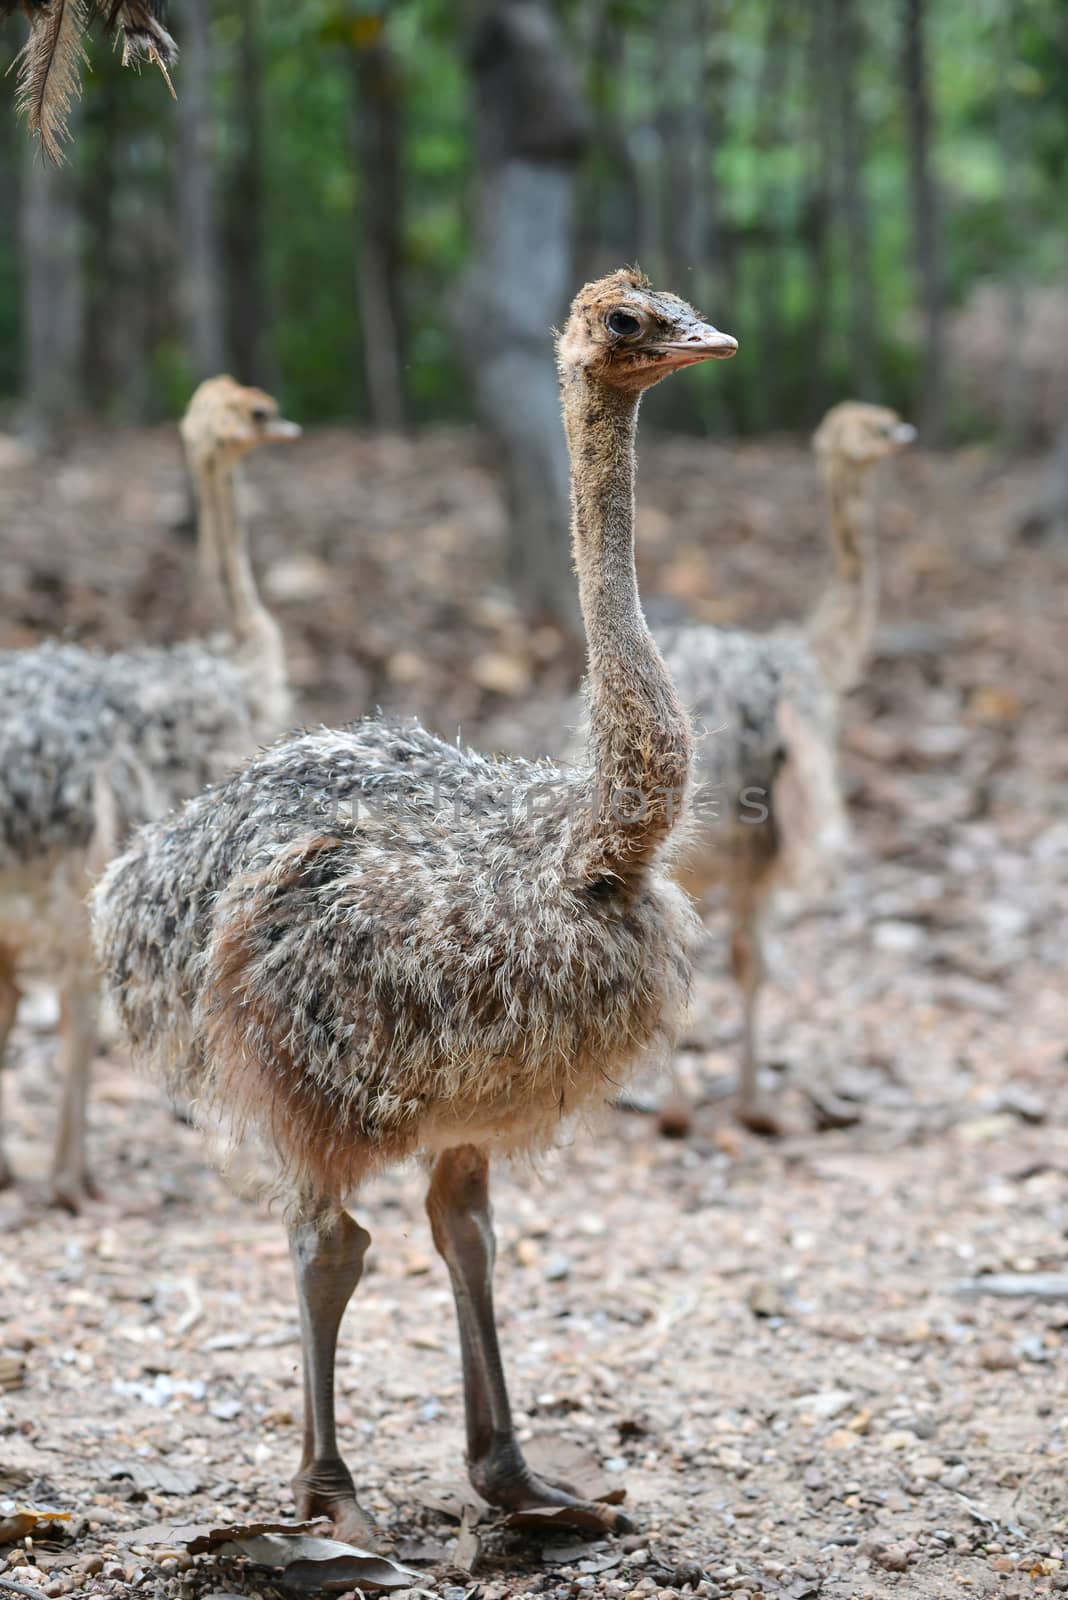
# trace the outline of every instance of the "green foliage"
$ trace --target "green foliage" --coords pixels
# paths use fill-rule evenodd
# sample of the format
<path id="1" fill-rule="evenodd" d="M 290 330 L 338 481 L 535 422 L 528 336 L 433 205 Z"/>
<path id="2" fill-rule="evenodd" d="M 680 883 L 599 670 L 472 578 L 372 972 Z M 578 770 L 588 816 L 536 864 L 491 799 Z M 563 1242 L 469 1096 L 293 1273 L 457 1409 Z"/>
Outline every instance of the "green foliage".
<path id="1" fill-rule="evenodd" d="M 832 46 L 843 10 L 832 0 L 562 0 L 561 12 L 589 87 L 595 132 L 581 183 L 579 250 L 583 267 L 635 258 L 697 299 L 759 357 L 731 374 L 731 422 L 743 427 L 806 423 L 815 404 L 855 384 L 849 315 L 858 272 L 870 274 L 876 378 L 882 396 L 910 410 L 918 379 L 906 119 L 901 67 L 900 9 L 854 2 L 861 56 L 847 82 Z M 468 405 L 449 335 L 448 299 L 467 252 L 474 163 L 463 29 L 471 8 L 432 0 L 260 0 L 264 274 L 269 312 L 266 368 L 294 413 L 308 420 L 369 414 L 362 386 L 360 262 L 376 171 L 361 169 L 354 141 L 358 52 L 388 47 L 402 141 L 401 246 L 407 401 L 416 420 L 465 416 Z M 933 155 L 943 198 L 945 297 L 955 306 L 988 277 L 1054 280 L 1063 273 L 1068 226 L 1062 200 L 1068 145 L 1068 33 L 1060 0 L 930 0 L 927 26 L 935 121 Z M 176 221 L 179 115 L 155 74 L 130 79 L 96 42 L 71 159 L 80 189 L 90 349 L 110 351 L 103 406 L 117 415 L 174 412 L 194 376 L 176 308 L 182 244 Z M 243 144 L 241 50 L 248 1 L 222 0 L 212 8 L 211 135 L 224 214 L 244 203 L 232 180 Z M 0 238 L 0 394 L 19 387 L 18 235 L 10 228 Z M 858 163 L 869 240 L 868 263 L 853 259 L 841 201 L 847 164 Z M 699 374 L 671 419 L 703 426 L 726 422 L 721 386 Z M 143 343 L 136 385 L 114 352 L 115 284 Z M 0 139 L 0 196 L 13 192 L 25 151 L 9 128 Z M 843 147 L 842 96 L 851 96 L 863 148 Z M 226 289 L 231 305 L 244 289 L 229 273 Z"/>

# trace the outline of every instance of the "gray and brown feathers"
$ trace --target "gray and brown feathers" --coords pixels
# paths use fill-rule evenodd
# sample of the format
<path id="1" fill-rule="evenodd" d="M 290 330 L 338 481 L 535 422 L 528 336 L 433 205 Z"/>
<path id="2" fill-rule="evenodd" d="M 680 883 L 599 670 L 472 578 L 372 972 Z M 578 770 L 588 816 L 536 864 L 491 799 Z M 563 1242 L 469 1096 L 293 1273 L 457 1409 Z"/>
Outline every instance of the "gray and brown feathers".
<path id="1" fill-rule="evenodd" d="M 97 826 L 100 787 L 104 787 L 113 806 L 119 835 L 171 808 L 223 774 L 255 745 L 262 732 L 254 716 L 246 673 L 225 652 L 197 641 L 165 649 L 146 648 L 106 656 L 71 644 L 48 643 L 34 650 L 0 653 L 0 698 L 7 709 L 0 725 L 0 877 L 71 852 L 86 852 Z"/>
<path id="2" fill-rule="evenodd" d="M 568 1113 L 614 1094 L 617 1083 L 670 1037 L 685 1004 L 695 921 L 685 897 L 663 872 L 592 880 L 583 872 L 582 810 L 592 802 L 592 774 L 517 761 L 498 761 L 441 741 L 412 723 L 370 718 L 345 729 L 290 735 L 170 819 L 142 830 L 97 886 L 94 911 L 97 945 L 119 1014 L 138 1053 L 238 1123 L 249 1117 L 273 1141 L 290 1180 L 304 1193 L 341 1196 L 380 1163 L 465 1141 L 514 1150 L 549 1140 Z"/>
<path id="3" fill-rule="evenodd" d="M 177 60 L 177 47 L 167 27 L 166 0 L 0 0 L 0 20 L 8 20 L 20 9 L 29 20 L 30 34 L 16 59 L 18 67 L 16 104 L 48 157 L 57 164 L 62 158 L 62 144 L 69 136 L 67 124 L 72 102 L 80 92 L 80 71 L 86 59 L 84 39 L 91 22 L 97 19 L 105 33 L 121 41 L 123 65 L 139 66 L 143 61 L 158 66 L 172 93 L 169 70 Z"/>

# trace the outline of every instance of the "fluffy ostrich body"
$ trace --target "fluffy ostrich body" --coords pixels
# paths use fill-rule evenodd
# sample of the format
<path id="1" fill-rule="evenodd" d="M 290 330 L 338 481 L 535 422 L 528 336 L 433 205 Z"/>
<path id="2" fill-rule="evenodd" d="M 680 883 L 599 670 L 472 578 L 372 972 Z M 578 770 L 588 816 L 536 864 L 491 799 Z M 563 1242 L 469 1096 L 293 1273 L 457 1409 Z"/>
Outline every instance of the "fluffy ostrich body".
<path id="1" fill-rule="evenodd" d="M 342 1533 L 369 1533 L 335 1443 L 332 1379 L 337 1328 L 370 1240 L 342 1206 L 372 1168 L 419 1152 L 437 1157 L 427 1202 L 435 1241 L 451 1270 L 463 1350 L 470 1475 L 485 1497 L 502 1505 L 575 1504 L 572 1494 L 529 1473 L 514 1437 L 496 1340 L 490 1284 L 493 1253 L 487 1155 L 545 1145 L 569 1113 L 612 1096 L 619 1081 L 673 1036 L 687 988 L 694 914 L 669 871 L 691 765 L 689 727 L 639 607 L 633 556 L 634 439 L 640 391 L 677 368 L 736 348 L 673 296 L 654 293 L 636 273 L 621 272 L 584 288 L 557 347 L 573 475 L 573 534 L 590 657 L 591 739 L 585 770 L 488 759 L 406 724 L 381 719 L 285 739 L 170 822 L 145 829 L 106 875 L 95 897 L 98 940 L 113 992 L 136 1049 L 160 1059 L 226 1114 L 253 1122 L 267 1137 L 291 1186 L 290 1232 L 304 1335 L 305 1443 L 295 1488 L 300 1514 L 329 1513 Z M 619 1525 L 618 1513 L 599 1508 L 605 1525 Z"/>
<path id="2" fill-rule="evenodd" d="M 705 736 L 697 738 L 695 823 L 680 868 L 681 880 L 698 901 L 713 887 L 725 887 L 731 921 L 731 964 L 745 1004 L 738 1113 L 746 1124 L 765 1134 L 779 1131 L 775 1110 L 761 1097 L 758 1079 L 757 1001 L 764 976 L 764 922 L 776 891 L 788 885 L 804 889 L 821 875 L 844 839 L 845 822 L 837 774 L 836 749 L 840 698 L 860 680 L 870 648 L 877 612 L 877 556 L 863 482 L 871 466 L 908 445 L 915 435 L 891 410 L 849 401 L 830 410 L 813 439 L 828 488 L 833 578 L 806 624 L 764 635 L 705 626 L 684 626 L 657 636 L 682 701 Z"/>
<path id="3" fill-rule="evenodd" d="M 85 899 L 92 877 L 99 873 L 134 827 L 163 814 L 216 779 L 281 728 L 289 707 L 280 634 L 256 596 L 234 503 L 233 474 L 239 457 L 264 439 L 290 437 L 300 430 L 279 420 L 272 399 L 223 377 L 200 386 L 181 425 L 198 493 L 200 546 L 207 565 L 216 567 L 225 592 L 230 638 L 105 655 L 62 643 L 0 655 L 0 694 L 9 710 L 0 729 L 0 1058 L 18 1005 L 18 970 L 34 965 L 55 974 L 61 989 L 61 1043 L 66 1084 L 54 1159 L 53 1182 L 58 1200 L 75 1207 L 86 1192 L 85 1115 L 88 1067 L 94 1043 L 94 1000 L 97 978 Z M 11 1176 L 0 1154 L 0 1180 Z"/>

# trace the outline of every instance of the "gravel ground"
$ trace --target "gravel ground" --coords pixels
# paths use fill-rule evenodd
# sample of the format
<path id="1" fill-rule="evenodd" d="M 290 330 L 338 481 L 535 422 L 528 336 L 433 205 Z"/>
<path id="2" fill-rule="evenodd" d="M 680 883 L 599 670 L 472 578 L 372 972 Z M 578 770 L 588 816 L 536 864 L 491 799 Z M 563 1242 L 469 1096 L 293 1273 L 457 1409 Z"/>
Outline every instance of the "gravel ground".
<path id="1" fill-rule="evenodd" d="M 519 1421 L 533 1453 L 598 1490 L 624 1488 L 636 1535 L 591 1543 L 574 1529 L 539 1538 L 466 1515 L 457 1343 L 447 1282 L 428 1240 L 418 1168 L 386 1174 L 358 1208 L 375 1244 L 343 1332 L 339 1374 L 343 1444 L 385 1552 L 423 1574 L 413 1586 L 455 1600 L 523 1595 L 788 1597 L 1029 1596 L 1066 1590 L 1068 1118 L 1060 1091 L 1068 1055 L 1064 936 L 1068 921 L 1068 737 L 1063 636 L 1068 551 L 1022 547 L 1009 530 L 1033 478 L 971 455 L 906 458 L 886 478 L 881 503 L 887 613 L 870 682 L 851 704 L 843 756 L 856 836 L 838 881 L 819 902 L 784 908 L 767 1008 L 767 1057 L 797 1131 L 771 1145 L 736 1128 L 728 1099 L 739 1020 L 715 912 L 678 1075 L 696 1108 L 686 1140 L 658 1139 L 651 1117 L 615 1110 L 534 1171 L 499 1172 L 499 1312 Z M 21 1012 L 4 1085 L 10 1152 L 23 1184 L 0 1197 L 0 1541 L 7 1500 L 65 1516 L 0 1544 L 0 1593 L 196 1598 L 296 1592 L 235 1554 L 188 1554 L 177 1524 L 229 1525 L 292 1515 L 285 1485 L 298 1457 L 298 1339 L 281 1221 L 252 1199 L 251 1171 L 215 1176 L 201 1142 L 111 1045 L 98 1062 L 92 1141 L 103 1198 L 90 1215 L 70 1220 L 39 1203 L 54 1109 L 54 995 L 34 985 Z M 552 629 L 524 627 L 492 584 L 500 515 L 482 460 L 464 435 L 387 442 L 326 434 L 255 466 L 257 546 L 284 623 L 310 716 L 340 717 L 375 701 L 418 710 L 440 730 L 508 721 L 536 728 L 574 664 Z M 0 644 L 27 644 L 51 629 L 109 644 L 187 624 L 189 549 L 168 529 L 182 503 L 173 442 L 165 435 L 85 441 L 59 473 L 0 454 Z M 802 609 L 819 573 L 819 494 L 806 452 L 787 445 L 718 449 L 662 439 L 643 452 L 641 531 L 645 586 L 662 614 L 683 606 L 708 620 L 767 622 Z M 148 1545 L 137 1530 L 171 1524 Z"/>

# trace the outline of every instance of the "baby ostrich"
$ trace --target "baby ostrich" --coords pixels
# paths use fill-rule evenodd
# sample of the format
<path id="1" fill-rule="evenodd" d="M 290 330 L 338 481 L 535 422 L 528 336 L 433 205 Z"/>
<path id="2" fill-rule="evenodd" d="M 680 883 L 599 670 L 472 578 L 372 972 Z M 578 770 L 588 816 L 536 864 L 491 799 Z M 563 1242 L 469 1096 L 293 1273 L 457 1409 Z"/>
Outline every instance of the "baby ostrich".
<path id="1" fill-rule="evenodd" d="M 426 1202 L 434 1241 L 450 1272 L 460 1330 L 470 1479 L 488 1502 L 510 1508 L 581 1505 L 570 1488 L 533 1475 L 513 1432 L 490 1292 L 494 1250 L 488 1187 L 489 1156 L 545 1145 L 568 1114 L 611 1097 L 619 1080 L 671 1039 L 685 998 L 695 918 L 671 874 L 672 841 L 690 777 L 690 727 L 639 606 L 633 547 L 634 442 L 641 391 L 685 365 L 734 354 L 736 343 L 632 271 L 618 271 L 579 292 L 557 347 L 572 472 L 574 550 L 589 651 L 591 729 L 587 769 L 491 759 L 437 739 L 413 724 L 381 719 L 287 737 L 172 820 L 143 829 L 95 893 L 96 935 L 111 989 L 135 1047 L 239 1123 L 252 1121 L 276 1153 L 290 1198 L 289 1233 L 302 1326 L 305 1408 L 303 1456 L 293 1486 L 300 1516 L 329 1515 L 341 1536 L 366 1542 L 370 1531 L 336 1441 L 332 1381 L 339 1321 L 360 1277 L 369 1237 L 343 1207 L 372 1170 L 420 1152 L 434 1163 Z M 604 1527 L 623 1526 L 619 1512 L 594 1508 Z"/>
<path id="2" fill-rule="evenodd" d="M 914 440 L 915 430 L 889 409 L 847 401 L 829 411 L 812 441 L 828 487 L 833 575 L 818 605 L 802 629 L 763 636 L 705 626 L 683 626 L 658 637 L 683 702 L 708 733 L 697 749 L 698 818 L 680 876 L 697 900 L 713 885 L 725 885 L 732 928 L 731 964 L 744 1004 L 739 1100 L 739 1118 L 753 1130 L 771 1135 L 782 1130 L 774 1110 L 760 1094 L 756 1007 L 764 976 L 763 921 L 776 888 L 809 879 L 841 838 L 842 818 L 835 757 L 839 700 L 859 681 L 870 647 L 876 618 L 877 576 L 874 540 L 864 490 L 867 471 Z M 671 1126 L 678 1108 L 665 1108 L 661 1125 Z"/>
<path id="3" fill-rule="evenodd" d="M 35 649 L 0 654 L 0 698 L 8 709 L 0 727 L 0 1065 L 18 1004 L 17 973 L 31 964 L 55 973 L 61 993 L 60 1025 L 64 1086 L 52 1172 L 54 1199 L 75 1210 L 91 1191 L 85 1141 L 88 1074 L 95 1038 L 96 975 L 85 898 L 89 885 L 134 825 L 158 817 L 211 782 L 283 727 L 288 705 L 281 635 L 258 599 L 248 560 L 245 535 L 236 511 L 234 477 L 240 457 L 267 440 L 293 438 L 300 429 L 280 419 L 273 399 L 223 376 L 200 386 L 181 425 L 198 499 L 198 538 L 203 558 L 222 582 L 229 639 L 102 655 L 70 644 L 49 643 Z M 0 1187 L 12 1179 L 0 1150 Z"/>

